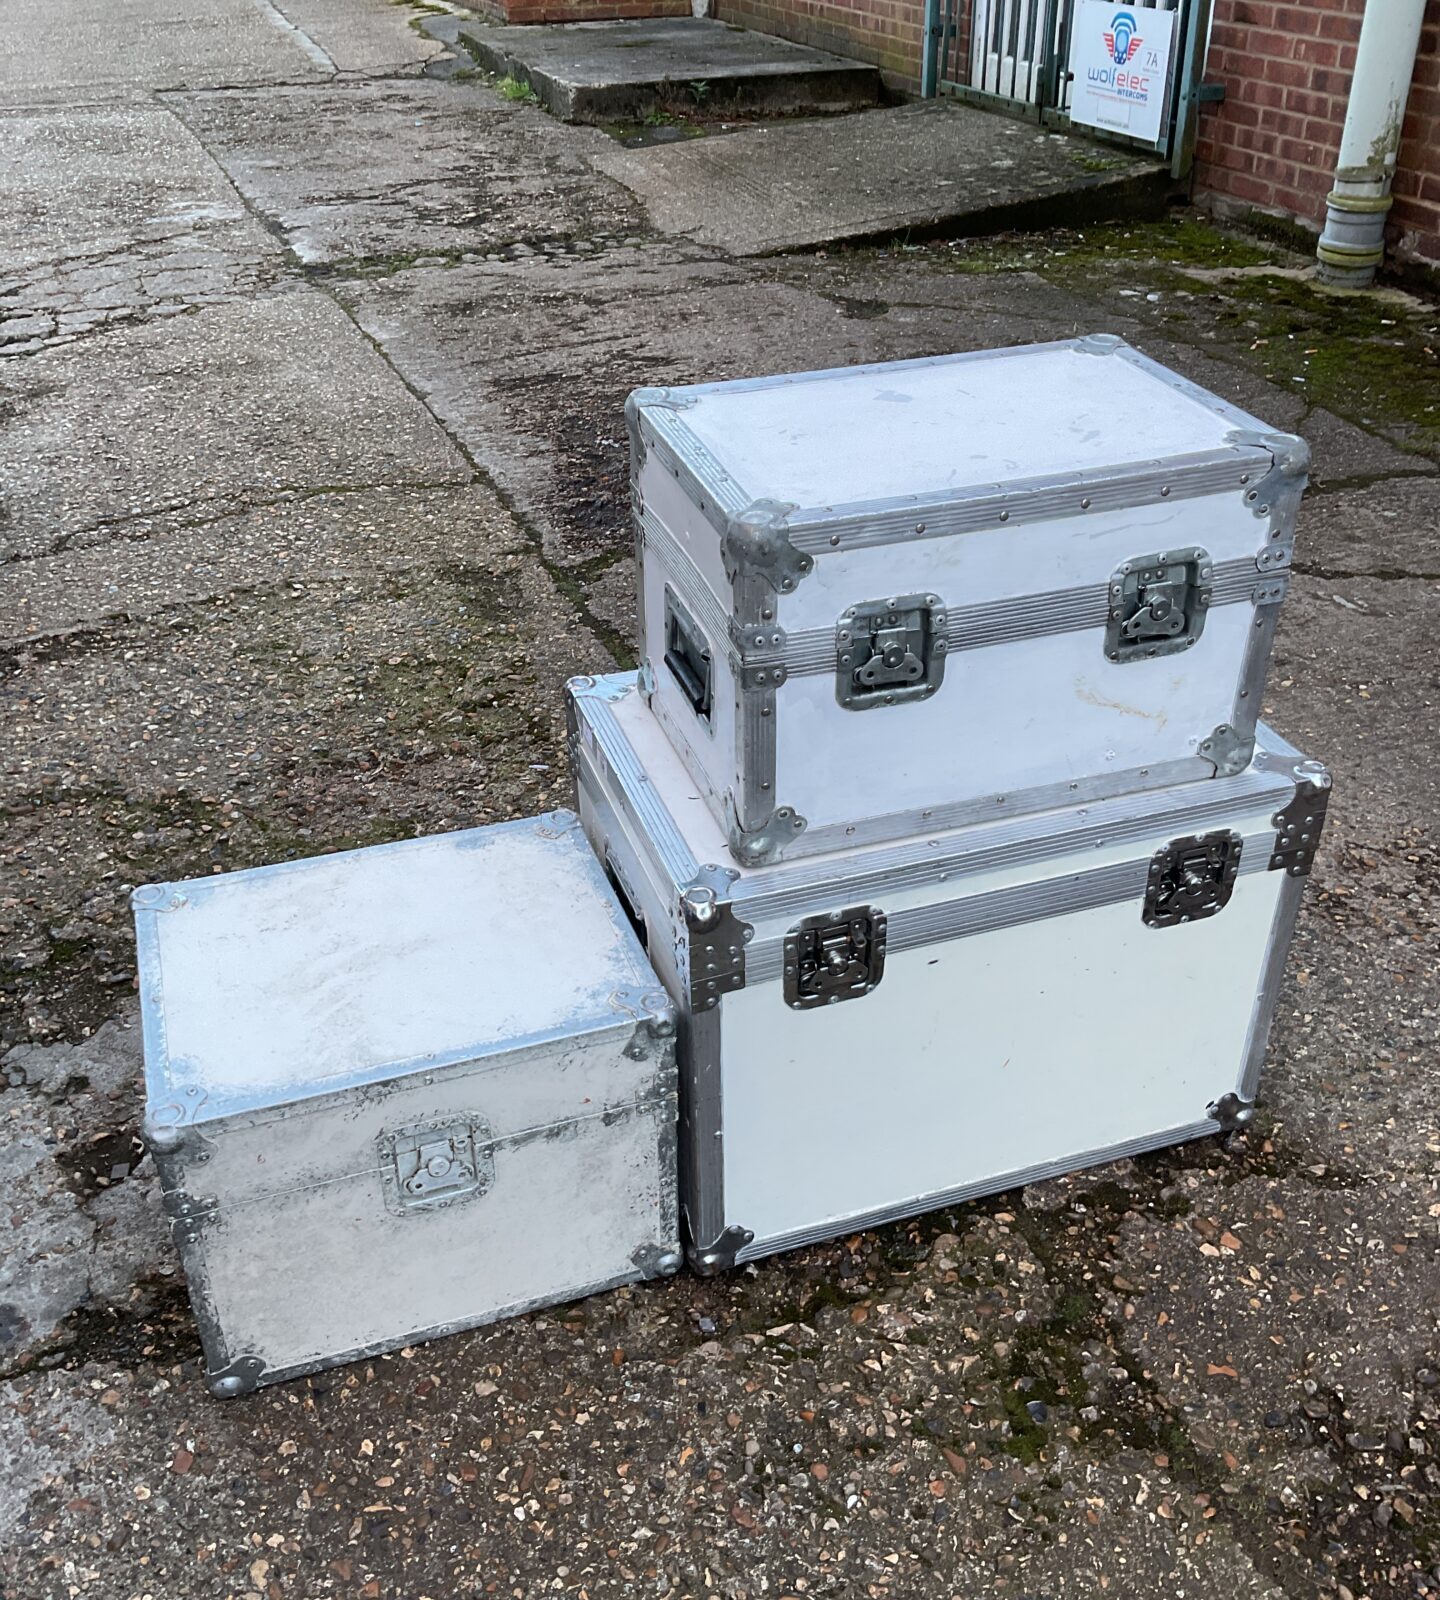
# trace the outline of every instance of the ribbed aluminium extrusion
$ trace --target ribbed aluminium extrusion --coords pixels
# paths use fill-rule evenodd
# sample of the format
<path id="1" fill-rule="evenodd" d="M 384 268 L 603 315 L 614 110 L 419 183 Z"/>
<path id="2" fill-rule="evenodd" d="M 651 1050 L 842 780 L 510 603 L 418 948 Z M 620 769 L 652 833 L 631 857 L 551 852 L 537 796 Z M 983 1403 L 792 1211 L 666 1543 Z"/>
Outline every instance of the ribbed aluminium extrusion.
<path id="1" fill-rule="evenodd" d="M 732 626 L 713 593 L 681 547 L 664 533 L 653 515 L 645 511 L 641 519 L 644 559 L 659 562 L 678 597 L 714 639 L 728 641 L 730 658 L 737 676 L 748 666 L 781 665 L 789 676 L 836 671 L 835 629 L 829 627 L 784 635 L 769 625 L 759 629 Z M 1021 603 L 1011 596 L 975 605 L 947 606 L 946 642 L 951 653 L 1057 633 L 1105 627 L 1109 605 L 1109 578 L 1096 583 L 1026 596 Z M 1270 576 L 1262 575 L 1253 558 L 1238 558 L 1215 565 L 1210 606 L 1240 603 L 1275 606 L 1284 596 L 1289 579 L 1282 563 Z"/>
<path id="2" fill-rule="evenodd" d="M 891 953 L 926 947 L 954 939 L 972 937 L 1003 928 L 1144 897 L 1151 860 L 1148 856 L 1058 878 L 1009 886 L 976 895 L 904 909 L 888 916 L 887 946 Z M 756 942 L 747 956 L 747 982 L 765 982 L 779 979 L 783 964 L 783 939 Z M 1246 838 L 1240 860 L 1241 875 L 1267 870 L 1273 833 Z M 838 898 L 850 902 L 863 898 L 855 884 L 847 880 Z"/>

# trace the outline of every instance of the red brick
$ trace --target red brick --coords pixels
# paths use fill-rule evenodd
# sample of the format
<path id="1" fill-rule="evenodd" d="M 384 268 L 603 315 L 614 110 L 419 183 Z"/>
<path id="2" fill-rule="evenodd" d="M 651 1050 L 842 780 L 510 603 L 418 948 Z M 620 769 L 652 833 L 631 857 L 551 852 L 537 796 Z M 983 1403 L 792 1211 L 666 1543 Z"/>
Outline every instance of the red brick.
<path id="1" fill-rule="evenodd" d="M 1321 38 L 1348 42 L 1352 44 L 1358 41 L 1360 30 L 1360 17 L 1347 15 L 1318 13 L 1315 16 L 1316 30 Z"/>
<path id="2" fill-rule="evenodd" d="M 1282 5 L 1275 8 L 1275 18 L 1271 25 L 1288 33 L 1299 35 L 1312 35 L 1319 31 L 1320 14 L 1310 8 L 1293 5 Z"/>
<path id="3" fill-rule="evenodd" d="M 1314 83 L 1314 75 L 1308 65 L 1296 61 L 1273 59 L 1267 59 L 1260 63 L 1263 77 L 1267 81 L 1298 88 L 1312 87 Z"/>
<path id="4" fill-rule="evenodd" d="M 1332 96 L 1315 93 L 1306 89 L 1289 88 L 1284 91 L 1284 104 L 1287 110 L 1311 117 L 1321 118 L 1338 122 L 1343 119 L 1344 109 Z M 1269 84 L 1255 86 L 1269 88 Z"/>
<path id="5" fill-rule="evenodd" d="M 1309 75 L 1309 86 L 1317 92 L 1325 93 L 1344 99 L 1348 97 L 1351 75 L 1349 71 L 1322 69 L 1315 69 Z M 1302 64 L 1301 71 L 1305 71 Z"/>
<path id="6" fill-rule="evenodd" d="M 1319 39 L 1298 39 L 1294 42 L 1293 53 L 1294 59 L 1321 67 L 1335 67 L 1341 64 L 1341 47 L 1332 41 Z"/>

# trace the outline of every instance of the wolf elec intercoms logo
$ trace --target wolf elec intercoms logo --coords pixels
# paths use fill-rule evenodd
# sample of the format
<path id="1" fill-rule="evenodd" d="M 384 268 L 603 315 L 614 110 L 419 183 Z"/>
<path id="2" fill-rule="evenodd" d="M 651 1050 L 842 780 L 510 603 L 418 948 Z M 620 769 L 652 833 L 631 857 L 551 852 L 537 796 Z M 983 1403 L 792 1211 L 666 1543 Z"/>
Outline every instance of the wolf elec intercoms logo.
<path id="1" fill-rule="evenodd" d="M 1136 21 L 1133 14 L 1128 11 L 1118 11 L 1115 16 L 1110 29 L 1103 33 L 1106 48 L 1117 67 L 1127 66 L 1144 41 L 1135 33 Z"/>
<path id="2" fill-rule="evenodd" d="M 1137 32 L 1137 17 L 1132 9 L 1118 9 L 1113 13 L 1109 27 L 1101 31 L 1106 58 L 1102 64 L 1090 64 L 1086 76 L 1088 85 L 1096 93 L 1123 101 L 1147 103 L 1151 92 L 1151 71 L 1163 65 L 1154 50 L 1149 51 L 1135 67 L 1131 66 L 1141 49 L 1143 38 Z"/>
<path id="3" fill-rule="evenodd" d="M 1158 146 L 1163 142 L 1172 108 L 1170 88 L 1178 12 L 1156 6 L 1141 8 L 1121 0 L 1068 0 L 1072 8 L 1069 57 L 1071 121 L 1081 125 L 1119 133 Z"/>

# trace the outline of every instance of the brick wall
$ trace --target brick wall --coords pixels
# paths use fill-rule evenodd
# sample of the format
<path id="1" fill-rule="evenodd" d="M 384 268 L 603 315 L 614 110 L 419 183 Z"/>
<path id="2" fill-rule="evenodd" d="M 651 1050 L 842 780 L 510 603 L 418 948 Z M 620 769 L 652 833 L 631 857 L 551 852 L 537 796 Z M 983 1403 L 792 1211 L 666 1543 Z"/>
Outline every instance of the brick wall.
<path id="1" fill-rule="evenodd" d="M 912 89 L 918 88 L 923 35 L 924 0 L 715 0 L 712 13 L 721 19 L 877 65 L 892 83 Z"/>
<path id="2" fill-rule="evenodd" d="M 1391 215 L 1392 247 L 1403 257 L 1440 265 L 1440 0 L 1431 0 L 1427 6 L 1418 58 L 1409 96 L 1394 187 L 1395 202 Z"/>
<path id="3" fill-rule="evenodd" d="M 689 16 L 692 10 L 690 0 L 474 0 L 473 8 L 490 20 L 520 24 L 593 21 L 662 16 Z"/>
<path id="4" fill-rule="evenodd" d="M 1195 174 L 1196 194 L 1285 216 L 1319 231 L 1333 178 L 1365 0 L 1304 0 L 1303 4 L 1274 3 L 1270 0 L 1216 0 L 1206 78 L 1226 85 L 1225 101 L 1202 108 Z M 1440 0 L 1428 0 L 1420 54 L 1411 90 L 1396 175 L 1390 232 L 1392 249 L 1403 258 L 1440 264 Z"/>

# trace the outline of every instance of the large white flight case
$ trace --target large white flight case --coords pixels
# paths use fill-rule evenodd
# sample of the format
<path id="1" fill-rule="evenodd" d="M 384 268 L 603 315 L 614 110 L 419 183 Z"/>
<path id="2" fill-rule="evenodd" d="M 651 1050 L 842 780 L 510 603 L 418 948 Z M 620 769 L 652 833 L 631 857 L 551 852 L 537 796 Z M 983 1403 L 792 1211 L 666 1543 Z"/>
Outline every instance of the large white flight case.
<path id="1" fill-rule="evenodd" d="M 1324 816 L 1330 776 L 1261 725 L 1253 764 L 1224 777 L 838 851 L 826 857 L 747 868 L 727 863 L 727 838 L 637 688 L 634 674 L 571 683 L 572 745 L 582 822 L 681 1013 L 681 1202 L 692 1264 L 703 1271 L 1104 1160 L 1243 1124 L 1249 1119 L 1287 950 Z"/>
<path id="2" fill-rule="evenodd" d="M 638 390 L 627 405 L 641 581 L 642 687 L 721 827 L 725 854 L 756 864 L 1243 770 L 1247 765 L 1308 462 L 1308 449 L 1107 335 L 1062 343 L 691 387 Z"/>
<path id="3" fill-rule="evenodd" d="M 209 1386 L 219 1397 L 680 1267 L 675 1181 L 676 1087 L 674 1015 L 571 812 L 135 891 L 147 1086 L 146 1129 L 204 1345 Z"/>

